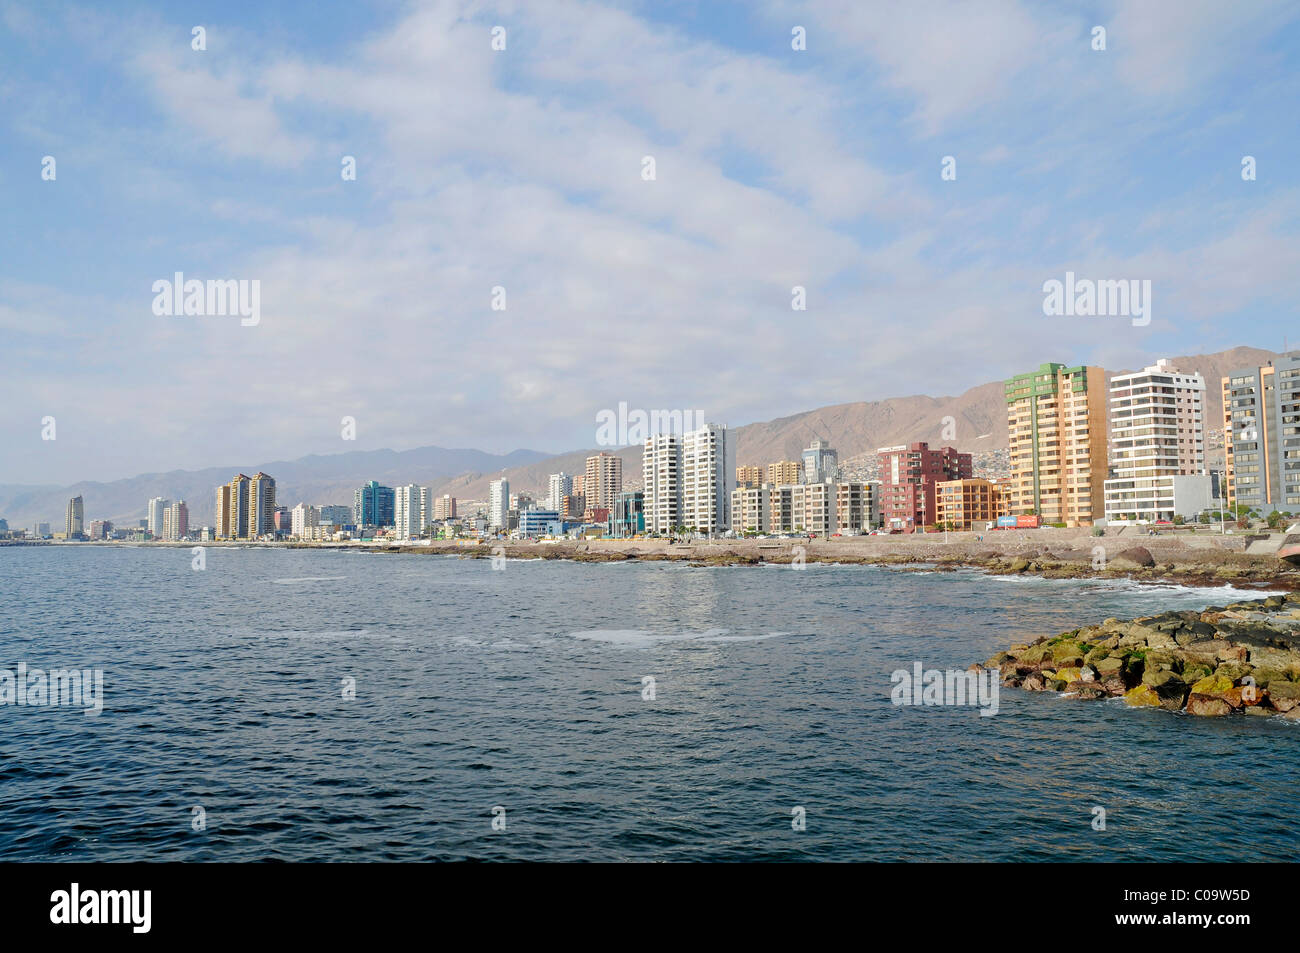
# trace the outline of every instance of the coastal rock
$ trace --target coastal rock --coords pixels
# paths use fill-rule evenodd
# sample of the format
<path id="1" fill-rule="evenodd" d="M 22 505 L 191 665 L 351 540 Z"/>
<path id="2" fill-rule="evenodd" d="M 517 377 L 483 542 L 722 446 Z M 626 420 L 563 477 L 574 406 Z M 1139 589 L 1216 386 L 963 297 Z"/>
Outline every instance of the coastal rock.
<path id="1" fill-rule="evenodd" d="M 1046 682 L 1041 673 L 1034 673 L 1025 677 L 1021 687 L 1029 691 L 1043 691 L 1046 686 Z"/>
<path id="2" fill-rule="evenodd" d="M 1078 645 L 1073 643 L 1064 643 L 1054 647 L 1052 653 L 1052 661 L 1059 667 L 1078 667 L 1084 663 L 1084 656 Z"/>
<path id="3" fill-rule="evenodd" d="M 1300 707 L 1300 684 L 1277 680 L 1268 682 L 1268 697 L 1271 705 L 1280 712 L 1289 712 Z"/>
<path id="4" fill-rule="evenodd" d="M 1124 667 L 1124 662 L 1122 658 L 1113 656 L 1106 656 L 1092 663 L 1099 675 L 1104 678 L 1108 676 L 1117 675 L 1123 671 Z"/>
<path id="5" fill-rule="evenodd" d="M 1147 568 L 1155 565 L 1155 561 L 1150 552 L 1143 546 L 1134 546 L 1117 554 L 1111 558 L 1111 563 L 1123 566 L 1131 566 L 1141 568 Z"/>
<path id="6" fill-rule="evenodd" d="M 1068 685 L 1066 691 L 1074 694 L 1079 698 L 1085 700 L 1099 700 L 1108 696 L 1107 690 L 1095 682 L 1077 680 Z"/>
<path id="7" fill-rule="evenodd" d="M 1242 707 L 1241 689 L 1233 684 L 1233 680 L 1223 675 L 1217 674 L 1203 678 L 1195 683 L 1191 688 L 1191 696 L 1200 696 L 1204 698 L 1217 698 L 1234 709 Z"/>
<path id="8" fill-rule="evenodd" d="M 1147 685 L 1140 685 L 1125 693 L 1124 698 L 1125 703 L 1134 707 L 1160 707 L 1160 699 L 1156 691 Z"/>
<path id="9" fill-rule="evenodd" d="M 1106 677 L 1100 683 L 1110 697 L 1119 697 L 1124 695 L 1129 688 L 1121 677 Z"/>
<path id="10" fill-rule="evenodd" d="M 1218 717 L 1231 714 L 1234 708 L 1221 698 L 1194 693 L 1189 696 L 1186 709 L 1188 713 L 1201 716 Z"/>

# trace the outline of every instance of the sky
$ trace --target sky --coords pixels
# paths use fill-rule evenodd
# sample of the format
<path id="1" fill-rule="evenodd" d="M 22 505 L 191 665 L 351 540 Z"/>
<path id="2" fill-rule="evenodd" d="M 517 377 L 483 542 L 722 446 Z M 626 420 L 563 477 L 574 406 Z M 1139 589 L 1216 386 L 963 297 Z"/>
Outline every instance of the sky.
<path id="1" fill-rule="evenodd" d="M 597 413 L 620 406 L 694 410 L 731 427 L 845 401 L 951 394 L 1053 361 L 1131 368 L 1160 356 L 1300 343 L 1300 250 L 1300 5 L 1279 0 L 1094 2 L 786 0 L 767 2 L 264 2 L 95 4 L 0 1 L 0 483 L 49 484 L 378 448 L 447 447 L 558 452 L 595 446 Z M 1151 282 L 1149 324 L 1121 315 L 1045 315 L 1045 281 L 1085 278 Z M 188 279 L 258 281 L 258 323 L 231 314 L 156 314 L 154 286 L 179 271 Z"/>

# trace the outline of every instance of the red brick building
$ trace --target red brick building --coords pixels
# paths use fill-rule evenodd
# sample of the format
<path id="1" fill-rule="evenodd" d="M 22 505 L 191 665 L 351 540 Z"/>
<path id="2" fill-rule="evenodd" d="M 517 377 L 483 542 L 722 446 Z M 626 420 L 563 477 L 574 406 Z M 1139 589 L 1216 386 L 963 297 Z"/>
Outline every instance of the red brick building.
<path id="1" fill-rule="evenodd" d="M 882 448 L 878 452 L 881 474 L 881 515 L 885 529 L 913 532 L 936 522 L 936 484 L 945 481 L 971 478 L 972 474 L 972 457 L 970 453 L 960 453 L 950 446 L 931 450 L 924 441 L 908 445 Z"/>

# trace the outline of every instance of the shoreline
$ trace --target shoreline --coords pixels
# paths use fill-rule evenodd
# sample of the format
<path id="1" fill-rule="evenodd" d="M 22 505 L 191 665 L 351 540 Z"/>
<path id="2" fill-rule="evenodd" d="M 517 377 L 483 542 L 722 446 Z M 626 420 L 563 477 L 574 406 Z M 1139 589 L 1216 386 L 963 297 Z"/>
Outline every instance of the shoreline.
<path id="1" fill-rule="evenodd" d="M 1300 568 L 1266 552 L 1246 552 L 1255 537 L 1238 536 L 1214 537 L 1095 537 L 1065 530 L 1050 539 L 1028 533 L 1010 538 L 976 540 L 976 534 L 954 534 L 946 544 L 938 533 L 903 540 L 897 536 L 826 539 L 724 540 L 669 545 L 666 540 L 602 540 L 542 542 L 511 540 L 465 543 L 438 540 L 429 545 L 364 546 L 365 552 L 455 555 L 464 558 L 568 559 L 577 562 L 676 561 L 699 567 L 808 564 L 873 565 L 942 572 L 970 568 L 996 575 L 1031 575 L 1049 579 L 1128 579 L 1140 583 L 1300 591 Z"/>
<path id="2" fill-rule="evenodd" d="M 1284 534 L 1167 533 L 1152 537 L 1112 533 L 1095 537 L 1086 529 L 1042 529 L 985 534 L 963 533 L 898 536 L 693 541 L 674 544 L 662 539 L 520 540 L 436 540 L 419 543 L 210 541 L 201 543 L 189 542 L 68 541 L 12 543 L 8 545 L 105 546 L 191 549 L 195 547 L 329 550 L 455 556 L 462 558 L 553 559 L 581 562 L 672 561 L 702 567 L 808 564 L 873 565 L 942 572 L 970 568 L 996 575 L 1028 575 L 1051 579 L 1127 579 L 1142 584 L 1178 584 L 1202 587 L 1268 588 L 1283 591 L 1300 591 L 1300 568 L 1276 556 Z"/>

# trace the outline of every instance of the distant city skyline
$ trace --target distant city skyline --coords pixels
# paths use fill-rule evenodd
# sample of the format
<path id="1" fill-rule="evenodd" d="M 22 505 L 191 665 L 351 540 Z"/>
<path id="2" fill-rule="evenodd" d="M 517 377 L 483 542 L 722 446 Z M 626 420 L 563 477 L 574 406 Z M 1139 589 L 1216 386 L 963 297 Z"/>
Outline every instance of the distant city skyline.
<path id="1" fill-rule="evenodd" d="M 451 0 L 316 14 L 311 4 L 233 2 L 211 12 L 141 3 L 127 17 L 80 3 L 15 1 L 0 10 L 0 54 L 6 63 L 0 142 L 8 227 L 0 236 L 0 322 L 7 346 L 0 483 L 54 484 L 356 450 L 433 446 L 550 452 L 593 447 L 596 414 L 620 406 L 695 408 L 733 428 L 813 406 L 915 393 L 918 368 L 947 395 L 1052 360 L 1116 368 L 1248 342 L 1278 350 L 1300 324 L 1300 188 L 1290 170 L 1300 145 L 1290 106 L 1300 99 L 1300 7 L 1274 0 L 1222 5 L 1207 2 L 924 4 L 890 8 L 844 2 L 480 4 Z M 1045 315 L 1044 284 L 1066 280 L 1151 282 L 1150 317 Z M 179 274 L 204 283 L 259 281 L 259 321 L 226 314 L 156 315 L 152 287 Z M 502 51 L 489 46 L 497 24 L 510 38 Z M 206 49 L 191 48 L 196 23 L 206 27 Z M 1106 49 L 1093 48 L 1094 26 L 1105 26 Z"/>

